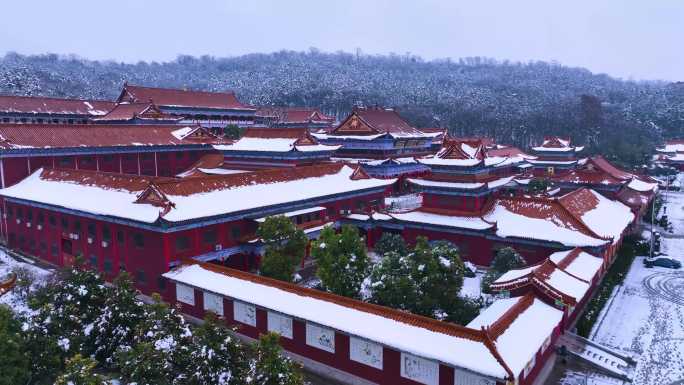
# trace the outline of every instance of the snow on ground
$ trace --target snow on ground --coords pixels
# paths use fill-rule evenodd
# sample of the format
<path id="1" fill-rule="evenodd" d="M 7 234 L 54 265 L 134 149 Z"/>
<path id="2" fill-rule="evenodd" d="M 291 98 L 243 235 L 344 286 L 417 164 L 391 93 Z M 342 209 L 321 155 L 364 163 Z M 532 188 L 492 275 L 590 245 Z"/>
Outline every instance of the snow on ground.
<path id="1" fill-rule="evenodd" d="M 663 191 L 662 196 L 665 201 L 666 213 L 670 222 L 672 223 L 674 235 L 684 236 L 684 192 L 667 192 L 667 197 Z M 661 215 L 663 211 L 661 208 Z"/>
<path id="2" fill-rule="evenodd" d="M 34 285 L 41 285 L 52 273 L 52 272 L 34 265 L 27 260 L 25 262 L 21 262 L 9 256 L 2 250 L 0 250 L 0 279 L 3 280 L 16 268 L 24 267 L 30 271 L 35 277 Z M 24 298 L 18 294 L 17 286 L 11 291 L 0 297 L 0 304 L 5 304 L 9 306 L 17 313 L 27 313 L 29 310 Z"/>
<path id="3" fill-rule="evenodd" d="M 461 291 L 461 295 L 472 298 L 476 299 L 482 296 L 481 289 L 481 280 L 484 274 L 484 273 L 478 271 L 475 277 L 472 278 L 464 277 L 464 281 L 463 286 Z"/>
<path id="4" fill-rule="evenodd" d="M 597 342 L 630 354 L 638 361 L 633 385 L 666 385 L 678 383 L 684 379 L 684 271 L 656 267 L 647 269 L 643 264 L 643 257 L 637 257 L 628 274 L 623 285 L 617 288 L 594 326 L 591 338 Z M 674 238 L 663 237 L 661 247 L 664 253 L 681 260 L 684 252 L 684 235 L 684 193 L 670 193 L 668 195 L 667 211 L 674 226 Z"/>

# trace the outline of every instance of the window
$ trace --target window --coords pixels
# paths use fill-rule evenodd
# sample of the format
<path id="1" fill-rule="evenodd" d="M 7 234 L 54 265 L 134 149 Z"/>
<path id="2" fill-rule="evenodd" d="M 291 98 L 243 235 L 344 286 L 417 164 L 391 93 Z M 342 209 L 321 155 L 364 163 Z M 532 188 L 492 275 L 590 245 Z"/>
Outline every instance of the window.
<path id="1" fill-rule="evenodd" d="M 247 325 L 256 326 L 256 310 L 255 305 L 246 303 L 239 301 L 233 301 L 234 313 L 234 320 L 242 323 Z"/>
<path id="2" fill-rule="evenodd" d="M 69 227 L 69 223 L 68 218 L 64 217 L 62 217 L 61 220 L 61 224 L 62 228 L 64 231 L 68 231 Z"/>
<path id="3" fill-rule="evenodd" d="M 37 222 L 38 224 L 43 225 L 44 223 L 44 216 L 43 212 L 38 212 L 37 217 Z"/>
<path id="4" fill-rule="evenodd" d="M 54 215 L 49 215 L 48 218 L 48 222 L 51 227 L 55 227 L 56 225 L 56 219 Z"/>
<path id="5" fill-rule="evenodd" d="M 335 352 L 335 335 L 334 330 L 313 324 L 306 322 L 306 344 L 313 347 L 333 353 Z"/>
<path id="6" fill-rule="evenodd" d="M 157 276 L 157 283 L 158 289 L 162 291 L 166 289 L 166 279 L 163 277 L 159 276 L 158 278 Z"/>
<path id="7" fill-rule="evenodd" d="M 112 269 L 112 262 L 109 260 L 104 260 L 103 264 L 103 268 L 105 273 L 111 273 Z"/>
<path id="8" fill-rule="evenodd" d="M 119 244 L 123 244 L 125 242 L 125 238 L 124 234 L 122 230 L 118 230 L 117 233 L 117 241 Z"/>
<path id="9" fill-rule="evenodd" d="M 168 154 L 163 152 L 158 154 L 158 158 L 161 160 L 167 160 L 168 158 Z"/>
<path id="10" fill-rule="evenodd" d="M 240 237 L 241 233 L 241 231 L 239 227 L 235 226 L 231 228 L 231 234 L 233 239 L 237 239 Z"/>
<path id="11" fill-rule="evenodd" d="M 183 303 L 194 306 L 195 305 L 194 290 L 192 287 L 177 283 L 176 286 L 176 300 Z"/>
<path id="12" fill-rule="evenodd" d="M 188 237 L 189 236 L 177 236 L 175 240 L 175 248 L 177 252 L 182 251 L 184 251 L 190 249 L 190 241 Z"/>
<path id="13" fill-rule="evenodd" d="M 182 152 L 176 152 L 176 158 L 178 159 L 182 159 L 184 157 L 184 153 Z"/>
<path id="14" fill-rule="evenodd" d="M 54 257 L 58 256 L 58 247 L 56 243 L 54 243 L 51 245 L 50 252 L 51 250 L 51 255 Z"/>
<path id="15" fill-rule="evenodd" d="M 292 339 L 293 337 L 293 333 L 292 318 L 275 312 L 267 311 L 267 331 L 275 332 L 284 337 Z"/>
<path id="16" fill-rule="evenodd" d="M 202 237 L 202 239 L 205 244 L 215 244 L 217 241 L 217 233 L 215 229 L 211 229 L 203 232 Z"/>
<path id="17" fill-rule="evenodd" d="M 146 282 L 146 275 L 144 270 L 138 270 L 136 274 L 136 282 L 141 284 L 145 284 Z"/>
<path id="18" fill-rule="evenodd" d="M 61 157 L 63 158 L 60 158 L 58 163 L 60 167 L 70 167 L 72 163 L 70 158 L 66 157 Z"/>
<path id="19" fill-rule="evenodd" d="M 102 157 L 103 161 L 104 162 L 108 163 L 113 161 L 114 159 L 113 155 L 109 154 L 107 154 Z"/>
<path id="20" fill-rule="evenodd" d="M 401 353 L 400 370 L 400 374 L 402 377 L 410 379 L 414 381 L 428 385 L 437 385 L 439 382 L 439 366 L 436 362 L 418 357 L 407 353 Z"/>
<path id="21" fill-rule="evenodd" d="M 204 305 L 204 309 L 212 312 L 220 316 L 224 315 L 223 301 L 223 297 L 212 293 L 207 292 L 203 292 Z"/>
<path id="22" fill-rule="evenodd" d="M 141 233 L 135 233 L 133 237 L 135 247 L 139 248 L 143 248 L 144 246 L 144 235 Z"/>
<path id="23" fill-rule="evenodd" d="M 357 202 L 357 209 L 361 211 L 363 211 L 365 208 L 365 202 L 360 200 L 358 201 Z"/>
<path id="24" fill-rule="evenodd" d="M 87 225 L 87 229 L 88 235 L 90 238 L 95 239 L 96 237 L 96 225 L 93 223 L 88 223 Z"/>
<path id="25" fill-rule="evenodd" d="M 350 360 L 362 363 L 363 364 L 383 370 L 383 346 L 366 340 L 350 336 Z"/>
<path id="26" fill-rule="evenodd" d="M 81 222 L 79 220 L 75 220 L 73 224 L 73 229 L 75 233 L 79 234 L 81 231 Z"/>
<path id="27" fill-rule="evenodd" d="M 39 249 L 41 253 L 41 254 L 45 254 L 47 250 L 47 246 L 45 242 L 43 241 L 42 240 L 39 244 Z"/>
<path id="28" fill-rule="evenodd" d="M 93 267 L 97 267 L 97 256 L 93 254 L 91 254 L 89 260 L 90 265 Z"/>
<path id="29" fill-rule="evenodd" d="M 6 211 L 6 215 L 7 213 L 8 218 L 10 218 L 14 215 L 14 211 L 12 206 L 8 205 Z"/>
<path id="30" fill-rule="evenodd" d="M 334 217 L 336 211 L 334 207 L 329 207 L 327 210 L 327 216 L 330 218 Z"/>
<path id="31" fill-rule="evenodd" d="M 21 207 L 17 207 L 16 211 L 16 215 L 17 219 L 23 219 L 23 212 Z"/>
<path id="32" fill-rule="evenodd" d="M 107 225 L 103 225 L 102 228 L 102 240 L 106 242 L 110 242 L 111 240 L 111 232 L 108 226 Z"/>
<path id="33" fill-rule="evenodd" d="M 33 213 L 31 209 L 27 209 L 26 216 L 26 218 L 27 222 L 31 222 L 33 219 Z"/>

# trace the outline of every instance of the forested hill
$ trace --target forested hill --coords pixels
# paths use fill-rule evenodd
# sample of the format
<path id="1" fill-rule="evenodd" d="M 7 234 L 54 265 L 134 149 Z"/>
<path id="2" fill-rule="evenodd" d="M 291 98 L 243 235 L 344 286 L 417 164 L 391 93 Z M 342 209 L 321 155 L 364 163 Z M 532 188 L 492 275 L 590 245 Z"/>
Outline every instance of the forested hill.
<path id="1" fill-rule="evenodd" d="M 418 127 L 448 127 L 455 135 L 487 135 L 502 142 L 525 146 L 551 134 L 567 136 L 626 165 L 641 165 L 662 138 L 684 136 L 684 83 L 644 82 L 621 81 L 605 75 L 593 74 L 587 70 L 540 62 L 522 64 L 495 61 L 482 58 L 469 58 L 456 61 L 426 61 L 410 56 L 376 56 L 342 53 L 329 54 L 312 50 L 308 52 L 283 52 L 224 58 L 182 56 L 171 62 L 127 64 L 91 61 L 54 55 L 27 56 L 8 54 L 0 59 L 0 94 L 99 98 L 112 99 L 117 97 L 123 83 L 220 91 L 235 90 L 242 101 L 258 105 L 298 105 L 322 107 L 325 112 L 343 116 L 356 104 L 394 106 Z"/>

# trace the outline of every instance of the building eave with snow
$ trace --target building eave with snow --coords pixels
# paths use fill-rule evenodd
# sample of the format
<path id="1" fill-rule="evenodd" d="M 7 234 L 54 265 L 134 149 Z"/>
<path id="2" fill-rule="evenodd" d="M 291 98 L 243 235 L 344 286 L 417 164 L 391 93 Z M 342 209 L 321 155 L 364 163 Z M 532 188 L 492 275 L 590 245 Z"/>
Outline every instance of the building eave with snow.
<path id="1" fill-rule="evenodd" d="M 215 128 L 223 128 L 227 125 L 234 124 L 241 126 L 249 126 L 253 125 L 256 111 L 255 107 L 240 102 L 233 92 L 213 92 L 178 89 L 147 87 L 132 85 L 125 83 L 117 100 L 117 104 L 136 103 L 154 103 L 162 112 L 183 118 L 182 123 L 188 124 L 192 123 Z"/>
<path id="2" fill-rule="evenodd" d="M 370 178 L 359 168 L 333 163 L 323 165 L 258 171 L 245 173 L 177 178 L 128 175 L 81 170 L 40 169 L 13 186 L 0 190 L 6 219 L 0 227 L 9 247 L 58 265 L 68 265 L 76 255 L 96 258 L 89 263 L 112 278 L 123 268 L 132 272 L 141 271 L 146 278 L 140 289 L 146 292 L 158 291 L 158 282 L 153 279 L 184 258 L 199 258 L 204 261 L 225 261 L 231 266 L 249 269 L 258 267 L 260 255 L 259 244 L 253 242 L 260 218 L 273 215 L 284 215 L 313 236 L 328 224 L 332 225 L 342 216 L 354 210 L 381 210 L 386 189 L 395 181 Z"/>
<path id="3" fill-rule="evenodd" d="M 380 306 L 242 272 L 204 264 L 195 264 L 180 267 L 163 275 L 172 283 L 167 295 L 169 300 L 180 304 L 184 312 L 201 319 L 208 310 L 223 315 L 227 323 L 238 328 L 238 333 L 254 338 L 268 331 L 275 331 L 281 334 L 280 342 L 285 350 L 304 360 L 312 360 L 328 368 L 329 372 L 342 372 L 364 381 L 404 385 L 419 383 L 431 385 L 461 383 L 502 384 L 510 382 L 529 384 L 541 369 L 559 333 L 562 312 L 530 296 L 506 300 L 485 311 L 467 327 L 447 323 Z M 517 353 L 513 345 L 523 341 Z"/>
<path id="4" fill-rule="evenodd" d="M 7 124 L 11 123 L 24 124 L 84 124 L 89 123 L 90 119 L 102 116 L 108 113 L 116 104 L 112 101 L 56 98 L 37 96 L 22 96 L 0 95 L 0 123 Z"/>
<path id="5" fill-rule="evenodd" d="M 306 128 L 257 128 L 253 127 L 247 129 L 241 138 L 232 143 L 213 146 L 224 155 L 226 165 L 251 169 L 275 167 L 291 167 L 329 161 L 331 156 L 341 147 L 339 146 L 320 144 L 316 138 L 312 136 Z"/>

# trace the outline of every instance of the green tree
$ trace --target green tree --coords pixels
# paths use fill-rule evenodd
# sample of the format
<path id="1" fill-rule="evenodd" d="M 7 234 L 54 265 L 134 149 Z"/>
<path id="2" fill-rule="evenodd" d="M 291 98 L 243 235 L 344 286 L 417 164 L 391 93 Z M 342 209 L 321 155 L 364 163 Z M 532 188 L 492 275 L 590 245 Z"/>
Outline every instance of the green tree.
<path id="1" fill-rule="evenodd" d="M 190 366 L 186 371 L 189 377 L 186 384 L 193 385 L 243 385 L 249 375 L 250 365 L 249 357 L 246 346 L 240 344 L 231 334 L 229 329 L 222 325 L 216 315 L 209 313 L 205 318 L 205 322 L 194 331 L 193 339 L 189 353 L 189 360 L 187 361 Z"/>
<path id="2" fill-rule="evenodd" d="M 239 139 L 242 133 L 242 131 L 239 126 L 238 126 L 234 124 L 229 124 L 224 127 L 223 132 L 224 136 L 230 139 Z"/>
<path id="3" fill-rule="evenodd" d="M 91 327 L 86 330 L 90 346 L 89 351 L 93 353 L 99 362 L 108 367 L 115 364 L 115 354 L 120 347 L 132 346 L 134 334 L 141 323 L 146 317 L 145 306 L 137 297 L 138 292 L 134 287 L 132 279 L 128 273 L 122 272 L 114 281 L 115 287 L 105 301 L 103 310 Z"/>
<path id="4" fill-rule="evenodd" d="M 343 226 L 339 234 L 331 227 L 324 228 L 318 240 L 313 244 L 312 253 L 317 265 L 317 274 L 321 281 L 323 288 L 328 291 L 336 294 L 352 298 L 359 298 L 362 283 L 368 274 L 369 264 L 364 241 L 355 227 L 347 225 Z"/>
<path id="5" fill-rule="evenodd" d="M 375 243 L 374 250 L 377 255 L 381 257 L 386 253 L 392 251 L 399 253 L 401 255 L 405 255 L 407 252 L 407 247 L 405 242 L 402 236 L 398 234 L 390 233 L 383 233 L 380 239 Z"/>
<path id="6" fill-rule="evenodd" d="M 154 303 L 146 305 L 147 317 L 139 325 L 134 337 L 134 343 L 132 347 L 124 347 L 117 352 L 117 362 L 124 380 L 142 385 L 170 385 L 178 383 L 184 383 L 187 379 L 184 369 L 188 367 L 188 355 L 191 343 L 192 333 L 187 323 L 178 310 L 163 303 L 159 295 L 154 294 Z"/>
<path id="7" fill-rule="evenodd" d="M 527 187 L 527 192 L 533 194 L 537 194 L 546 192 L 549 186 L 549 182 L 547 179 L 541 178 L 533 178 L 529 183 Z"/>
<path id="8" fill-rule="evenodd" d="M 94 370 L 97 365 L 97 361 L 89 357 L 82 357 L 79 353 L 66 361 L 66 367 L 63 373 L 59 375 L 54 385 L 101 385 L 106 384 L 105 379 L 100 375 L 94 372 Z"/>
<path id="9" fill-rule="evenodd" d="M 288 217 L 281 216 L 268 217 L 257 229 L 257 236 L 261 238 L 265 246 L 265 252 L 261 264 L 260 271 L 262 275 L 284 281 L 292 282 L 296 265 L 304 255 L 308 239 L 302 230 L 297 228 Z"/>
<path id="10" fill-rule="evenodd" d="M 456 322 L 465 322 L 468 318 L 469 311 L 465 311 L 463 307 L 470 304 L 465 300 L 458 297 L 462 288 L 464 267 L 457 250 L 453 245 L 447 242 L 436 242 L 431 246 L 425 237 L 419 237 L 414 248 L 406 256 L 392 251 L 387 252 L 371 274 L 370 293 L 370 301 L 379 304 L 442 320 L 448 320 Z"/>
<path id="11" fill-rule="evenodd" d="M 27 348 L 27 342 L 22 330 L 22 322 L 15 316 L 10 308 L 4 304 L 0 304 L 0 374 L 0 385 L 26 384 L 30 374 L 29 358 Z"/>
<path id="12" fill-rule="evenodd" d="M 525 266 L 526 263 L 523 257 L 511 247 L 506 247 L 498 250 L 493 260 L 490 268 L 483 277 L 481 283 L 482 292 L 487 293 L 491 293 L 490 285 L 505 273 L 513 269 L 517 269 Z"/>
<path id="13" fill-rule="evenodd" d="M 388 251 L 383 256 L 379 263 L 375 265 L 371 272 L 370 295 L 369 301 L 378 304 L 401 310 L 412 311 L 413 307 L 417 300 L 416 295 L 417 291 L 411 274 L 412 264 L 410 257 L 398 253 L 394 251 Z"/>
<path id="14" fill-rule="evenodd" d="M 95 320 L 101 313 L 104 303 L 110 292 L 105 286 L 103 280 L 98 273 L 85 269 L 81 269 L 78 260 L 75 266 L 61 271 L 57 279 L 44 287 L 31 294 L 28 305 L 35 311 L 28 325 L 27 335 L 29 339 L 29 347 L 32 360 L 32 370 L 34 377 L 44 379 L 48 381 L 61 370 L 65 358 L 87 350 L 87 331 L 92 329 Z"/>
<path id="15" fill-rule="evenodd" d="M 261 336 L 258 343 L 254 348 L 255 352 L 255 360 L 252 366 L 252 372 L 250 376 L 250 385 L 303 385 L 304 381 L 300 365 L 292 360 L 281 355 L 281 348 L 279 344 L 279 335 L 275 333 L 269 333 Z"/>

